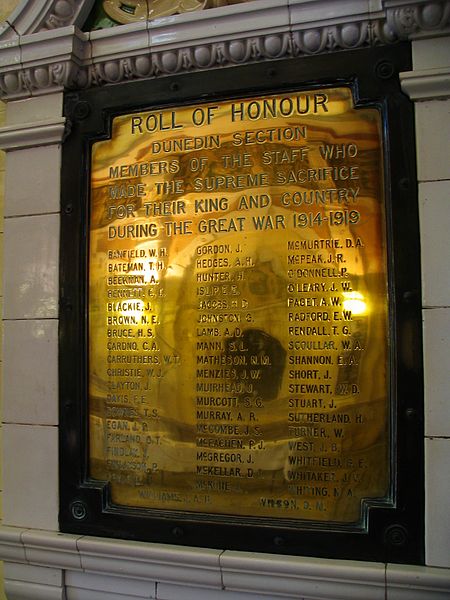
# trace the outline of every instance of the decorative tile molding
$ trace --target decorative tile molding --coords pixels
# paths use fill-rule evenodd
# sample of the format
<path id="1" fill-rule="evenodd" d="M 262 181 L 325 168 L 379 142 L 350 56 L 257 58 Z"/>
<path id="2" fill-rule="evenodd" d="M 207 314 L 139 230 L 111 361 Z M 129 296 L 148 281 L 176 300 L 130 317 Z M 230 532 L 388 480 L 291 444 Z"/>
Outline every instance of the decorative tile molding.
<path id="1" fill-rule="evenodd" d="M 0 57 L 5 53 L 0 63 L 0 99 L 11 100 L 61 91 L 66 88 L 83 87 L 85 82 L 83 78 L 83 67 L 89 60 L 90 45 L 88 35 L 81 32 L 73 25 L 50 32 L 42 32 L 19 37 L 20 59 L 17 59 L 17 53 L 11 53 L 11 42 L 0 43 Z"/>
<path id="2" fill-rule="evenodd" d="M 60 143 L 63 139 L 65 132 L 65 118 L 61 117 L 54 118 L 43 121 L 38 121 L 32 124 L 17 125 L 5 126 L 0 129 L 0 149 L 5 150 L 9 150 Z"/>
<path id="3" fill-rule="evenodd" d="M 5 573 L 7 588 L 27 595 L 11 596 L 29 600 L 58 597 L 60 586 L 50 587 L 46 590 L 56 596 L 42 596 L 45 581 L 39 575 L 38 565 L 43 567 L 43 575 L 51 569 L 63 569 L 73 588 L 79 578 L 76 573 L 96 574 L 95 589 L 107 592 L 111 585 L 111 577 L 118 577 L 128 591 L 145 582 L 151 587 L 155 582 L 180 585 L 185 589 L 201 588 L 222 593 L 225 600 L 228 593 L 240 592 L 251 598 L 270 598 L 282 596 L 287 599 L 302 598 L 313 600 L 328 598 L 363 598 L 367 600 L 403 600 L 443 599 L 450 588 L 450 575 L 449 570 L 415 566 L 332 560 L 191 548 L 62 534 L 48 531 L 29 530 L 3 526 L 0 530 L 0 558 L 7 561 Z M 8 563 L 16 563 L 10 574 L 14 574 L 23 565 L 22 573 L 31 575 L 20 582 L 8 575 Z"/>
<path id="4" fill-rule="evenodd" d="M 168 581 L 185 585 L 194 584 L 206 585 L 210 587 L 221 588 L 221 584 L 219 557 L 222 551 L 209 549 L 172 546 L 167 545 L 108 539 L 84 536 L 80 538 L 77 542 L 82 568 L 86 571 L 106 574 L 121 573 L 133 578 L 145 578 L 154 581 Z"/>
<path id="5" fill-rule="evenodd" d="M 126 576 L 117 574 L 113 577 L 105 578 L 103 575 L 83 572 L 69 571 L 65 571 L 65 587 L 66 595 L 64 600 L 147 600 L 159 598 L 168 600 L 166 596 L 160 593 L 161 585 L 147 579 L 140 580 L 136 579 L 132 580 Z M 185 594 L 186 587 L 182 587 L 183 594 Z M 207 590 L 208 594 L 211 590 Z"/>
<path id="6" fill-rule="evenodd" d="M 324 598 L 363 598 L 367 600 L 385 600 L 385 565 L 378 563 L 370 563 L 351 561 L 329 561 L 312 558 L 297 558 L 289 556 L 269 555 L 261 555 L 256 558 L 254 553 L 236 552 L 229 551 L 220 556 L 224 589 L 242 592 L 267 594 L 269 598 L 275 595 L 285 595 L 291 598 L 304 598 L 320 600 Z"/>
<path id="7" fill-rule="evenodd" d="M 418 101 L 432 99 L 442 99 L 450 96 L 450 74 L 448 69 L 440 68 L 438 69 L 427 69 L 404 73 L 400 74 L 401 85 L 404 92 L 413 100 Z"/>
<path id="8" fill-rule="evenodd" d="M 25 550 L 22 539 L 23 530 L 19 528 L 7 527 L 3 527 L 0 532 L 0 552 L 1 560 L 9 561 L 17 563 L 25 564 L 28 562 L 25 554 Z"/>
<path id="9" fill-rule="evenodd" d="M 450 590 L 450 578 L 448 570 L 436 568 L 417 567 L 402 565 L 387 565 L 386 576 L 387 588 L 388 592 L 387 596 L 387 600 L 444 600 L 449 598 Z"/>
<path id="10" fill-rule="evenodd" d="M 87 69 L 87 81 L 92 85 L 99 85 L 115 83 L 141 78 L 157 77 L 233 65 L 238 65 L 263 60 L 270 60 L 292 56 L 290 37 L 287 33 L 279 36 L 270 36 L 250 38 L 240 41 L 221 42 L 207 45 L 203 44 L 196 47 L 183 48 L 176 50 L 161 51 L 142 55 L 95 63 Z"/>
<path id="11" fill-rule="evenodd" d="M 25 552 L 26 562 L 29 564 L 40 565 L 66 569 L 81 570 L 81 558 L 78 550 L 77 543 L 79 536 L 68 534 L 62 534 L 55 532 L 46 531 L 24 530 L 21 534 L 21 540 Z"/>
<path id="12" fill-rule="evenodd" d="M 386 14 L 386 21 L 387 25 L 391 31 L 395 32 L 399 39 L 406 39 L 415 34 L 424 34 L 432 32 L 437 32 L 448 27 L 450 19 L 450 3 L 446 2 L 426 2 L 404 3 L 404 6 L 392 7 L 401 3 L 395 0 L 385 0 L 384 4 L 388 7 Z"/>
<path id="13" fill-rule="evenodd" d="M 106 30 L 83 33 L 79 30 L 91 7 L 92 0 L 41 0 L 27 3 L 0 31 L 0 99 L 8 100 L 53 92 L 64 88 L 77 89 L 143 78 L 149 78 L 254 62 L 354 49 L 443 33 L 450 29 L 450 0 L 381 0 L 371 1 L 351 0 L 339 3 L 334 0 L 284 0 L 263 0 L 121 26 Z"/>

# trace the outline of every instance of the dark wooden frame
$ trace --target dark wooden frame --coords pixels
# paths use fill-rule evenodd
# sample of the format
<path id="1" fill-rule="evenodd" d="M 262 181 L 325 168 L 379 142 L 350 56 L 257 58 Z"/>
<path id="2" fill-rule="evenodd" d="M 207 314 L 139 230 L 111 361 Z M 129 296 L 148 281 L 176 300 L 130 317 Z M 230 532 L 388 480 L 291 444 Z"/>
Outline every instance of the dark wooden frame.
<path id="1" fill-rule="evenodd" d="M 132 82 L 65 94 L 65 111 L 69 132 L 63 147 L 61 217 L 60 302 L 60 527 L 65 532 L 204 547 L 350 559 L 419 564 L 424 560 L 424 524 L 423 379 L 422 366 L 420 257 L 413 110 L 412 104 L 401 91 L 398 73 L 411 70 L 409 44 L 398 45 L 254 64 L 218 70 Z M 392 496 L 393 507 L 369 507 L 366 531 L 300 521 L 293 528 L 262 519 L 137 509 L 114 506 L 110 501 L 108 487 L 88 478 L 87 349 L 87 241 L 90 164 L 90 148 L 93 141 L 108 137 L 112 116 L 140 110 L 282 91 L 340 85 L 352 86 L 356 105 L 377 106 L 382 114 L 384 130 L 386 217 L 390 298 Z"/>

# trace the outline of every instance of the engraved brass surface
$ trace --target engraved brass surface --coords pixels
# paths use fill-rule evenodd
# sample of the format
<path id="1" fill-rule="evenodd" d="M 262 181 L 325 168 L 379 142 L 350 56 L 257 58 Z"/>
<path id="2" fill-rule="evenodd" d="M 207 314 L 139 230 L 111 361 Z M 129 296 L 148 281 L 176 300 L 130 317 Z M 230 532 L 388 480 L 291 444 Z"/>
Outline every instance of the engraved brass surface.
<path id="1" fill-rule="evenodd" d="M 350 88 L 341 87 L 185 106 L 124 115 L 113 118 L 111 138 L 92 144 L 89 274 L 89 384 L 90 478 L 110 482 L 113 503 L 136 507 L 349 524 L 364 520 L 363 501 L 389 502 L 389 456 L 388 303 L 383 181 L 382 123 L 377 109 L 354 107 Z"/>

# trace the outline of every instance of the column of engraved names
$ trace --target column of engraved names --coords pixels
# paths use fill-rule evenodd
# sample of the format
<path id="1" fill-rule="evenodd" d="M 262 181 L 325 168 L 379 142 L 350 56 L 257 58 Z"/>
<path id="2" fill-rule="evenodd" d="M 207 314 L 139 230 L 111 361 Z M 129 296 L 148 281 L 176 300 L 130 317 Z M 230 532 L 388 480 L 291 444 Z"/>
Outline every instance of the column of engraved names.
<path id="1" fill-rule="evenodd" d="M 136 244 L 134 223 L 139 216 L 138 208 L 133 201 L 121 198 L 120 202 L 115 200 L 115 189 L 117 185 L 115 180 L 109 188 L 109 203 L 107 213 L 109 217 L 106 271 L 106 360 L 107 392 L 105 404 L 106 422 L 105 450 L 107 471 L 111 482 L 136 486 L 145 484 L 158 467 L 148 448 L 160 444 L 159 411 L 156 400 L 159 383 L 163 376 L 163 361 L 157 339 L 157 327 L 159 323 L 159 300 L 163 293 L 161 279 L 166 267 L 165 262 L 166 250 L 162 247 L 158 249 L 154 244 Z"/>
<path id="2" fill-rule="evenodd" d="M 255 399 L 252 379 L 255 375 L 257 367 L 251 365 L 252 357 L 245 332 L 251 321 L 251 307 L 242 293 L 246 270 L 239 267 L 252 261 L 242 257 L 240 243 L 220 243 L 198 246 L 196 262 L 197 300 L 196 357 L 196 456 L 197 460 L 195 484 L 198 490 L 236 493 L 242 489 L 242 481 L 257 476 L 253 465 L 252 450 L 262 433 L 258 421 L 257 409 L 260 402 Z"/>
<path id="3" fill-rule="evenodd" d="M 332 511 L 342 495 L 352 497 L 355 492 L 354 486 L 368 465 L 363 461 L 357 461 L 352 454 L 350 441 L 357 427 L 362 427 L 364 418 L 356 409 L 361 390 L 358 381 L 358 366 L 364 347 L 359 341 L 364 328 L 364 318 L 352 314 L 351 305 L 344 301 L 352 291 L 352 279 L 347 267 L 346 247 L 354 246 L 354 242 L 348 238 L 322 238 L 320 239 L 287 241 L 288 280 L 287 295 L 289 345 L 288 398 L 289 449 L 287 478 L 289 492 L 302 499 L 303 509 L 315 515 Z"/>

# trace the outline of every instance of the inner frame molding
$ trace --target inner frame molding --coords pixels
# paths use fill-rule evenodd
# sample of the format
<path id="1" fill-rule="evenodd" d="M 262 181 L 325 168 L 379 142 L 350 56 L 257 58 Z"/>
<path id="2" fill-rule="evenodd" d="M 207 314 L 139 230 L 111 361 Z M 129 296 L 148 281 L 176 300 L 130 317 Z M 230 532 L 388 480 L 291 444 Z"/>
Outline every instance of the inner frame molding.
<path id="1" fill-rule="evenodd" d="M 209 546 L 213 527 L 214 547 L 312 556 L 415 563 L 423 562 L 423 454 L 421 436 L 422 395 L 420 313 L 420 279 L 412 111 L 411 104 L 400 91 L 398 73 L 409 68 L 409 46 L 396 46 L 395 51 L 386 47 L 337 55 L 271 63 L 270 67 L 260 64 L 214 73 L 214 92 L 211 88 L 211 74 L 194 74 L 163 80 L 140 82 L 66 95 L 66 117 L 72 122 L 72 130 L 63 147 L 61 261 L 60 395 L 61 399 L 61 529 L 67 532 L 184 544 L 192 546 Z M 389 294 L 389 374 L 390 506 L 369 507 L 364 528 L 348 530 L 336 523 L 310 522 L 300 519 L 294 523 L 270 519 L 262 524 L 259 518 L 247 516 L 228 519 L 207 511 L 197 514 L 129 506 L 112 498 L 109 486 L 93 478 L 89 463 L 88 405 L 88 306 L 88 216 L 93 197 L 90 192 L 91 150 L 97 140 L 109 138 L 114 116 L 164 110 L 173 115 L 176 107 L 219 102 L 300 91 L 341 87 L 351 90 L 356 107 L 376 107 L 382 121 L 387 275 Z"/>

